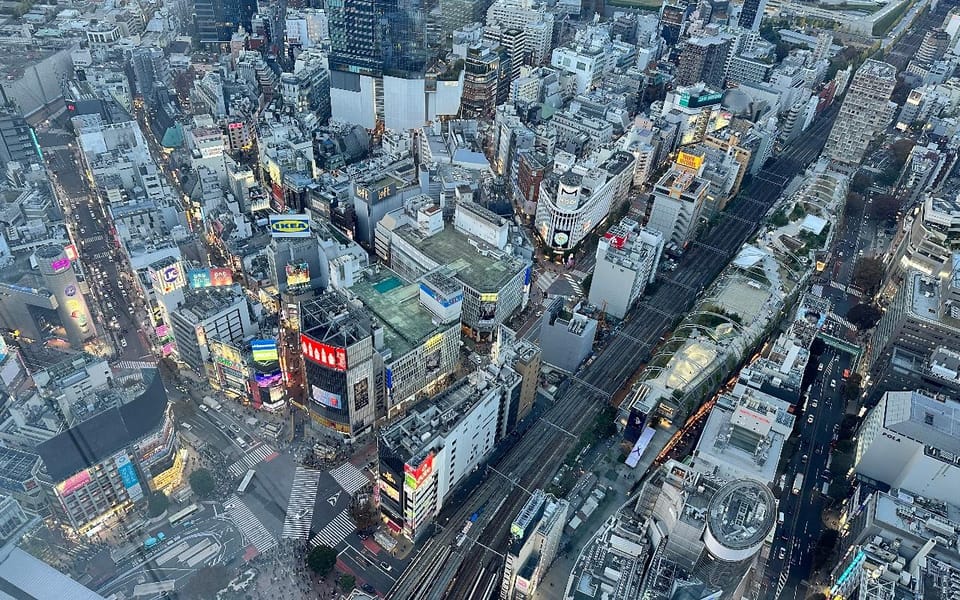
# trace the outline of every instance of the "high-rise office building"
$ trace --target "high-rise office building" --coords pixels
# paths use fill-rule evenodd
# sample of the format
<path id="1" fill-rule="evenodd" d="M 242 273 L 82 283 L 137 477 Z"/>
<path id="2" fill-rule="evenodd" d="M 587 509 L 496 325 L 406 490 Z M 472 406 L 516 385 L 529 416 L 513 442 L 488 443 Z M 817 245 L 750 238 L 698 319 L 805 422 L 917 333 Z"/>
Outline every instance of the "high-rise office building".
<path id="1" fill-rule="evenodd" d="M 680 55 L 677 74 L 678 84 L 683 85 L 692 85 L 702 82 L 716 88 L 723 89 L 723 85 L 726 74 L 726 66 L 730 45 L 730 40 L 715 37 L 707 38 L 691 38 L 687 40 Z"/>
<path id="2" fill-rule="evenodd" d="M 464 118 L 490 118 L 493 114 L 498 98 L 498 89 L 501 78 L 502 66 L 499 48 L 491 48 L 485 45 L 477 44 L 468 49 L 465 62 L 464 91 L 461 100 L 461 108 Z"/>
<path id="3" fill-rule="evenodd" d="M 229 43 L 233 34 L 242 26 L 247 32 L 251 31 L 251 18 L 257 11 L 257 0 L 194 0 L 194 11 L 195 33 L 199 43 L 204 46 L 217 45 L 223 43 Z"/>
<path id="4" fill-rule="evenodd" d="M 427 15 L 429 7 L 419 0 L 395 4 L 378 0 L 331 0 L 328 4 L 331 50 L 329 56 L 332 116 L 336 120 L 373 128 L 379 122 L 392 129 L 403 130 L 417 128 L 441 115 L 452 115 L 458 113 L 460 98 L 460 74 L 432 64 L 428 58 L 427 41 Z"/>
<path id="5" fill-rule="evenodd" d="M 30 126 L 20 114 L 12 110 L 0 112 L 0 167 L 4 167 L 8 161 L 39 161 L 38 147 L 35 143 Z"/>
<path id="6" fill-rule="evenodd" d="M 888 125 L 893 115 L 893 110 L 896 105 L 891 106 L 890 98 L 896 82 L 896 67 L 890 64 L 871 59 L 867 59 L 854 76 L 824 149 L 824 154 L 835 161 L 848 164 L 860 164 L 872 139 Z"/>
<path id="7" fill-rule="evenodd" d="M 765 0 L 744 0 L 739 17 L 738 23 L 740 27 L 754 31 L 758 31 L 767 1 Z"/>

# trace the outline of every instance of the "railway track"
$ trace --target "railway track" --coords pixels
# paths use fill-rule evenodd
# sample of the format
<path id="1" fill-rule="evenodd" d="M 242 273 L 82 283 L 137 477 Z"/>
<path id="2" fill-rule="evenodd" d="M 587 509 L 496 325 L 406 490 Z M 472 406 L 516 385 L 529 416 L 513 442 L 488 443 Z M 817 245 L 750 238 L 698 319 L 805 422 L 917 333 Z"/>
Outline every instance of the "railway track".
<path id="1" fill-rule="evenodd" d="M 662 281 L 655 293 L 638 305 L 623 330 L 579 377 L 569 377 L 555 404 L 541 419 L 551 423 L 537 422 L 499 463 L 479 486 L 448 520 L 448 524 L 423 548 L 386 597 L 394 599 L 494 598 L 499 592 L 502 556 L 507 546 L 511 522 L 526 501 L 527 491 L 546 486 L 578 437 L 586 430 L 602 407 L 627 383 L 639 364 L 647 362 L 661 335 L 692 307 L 698 294 L 689 292 L 710 284 L 762 221 L 791 178 L 818 156 L 837 112 L 834 106 L 810 128 L 799 144 L 789 149 L 720 215 L 723 222 L 712 228 L 698 244 L 694 243 L 670 281 Z M 461 525 L 481 507 L 488 507 L 472 527 L 466 540 L 458 541 Z"/>

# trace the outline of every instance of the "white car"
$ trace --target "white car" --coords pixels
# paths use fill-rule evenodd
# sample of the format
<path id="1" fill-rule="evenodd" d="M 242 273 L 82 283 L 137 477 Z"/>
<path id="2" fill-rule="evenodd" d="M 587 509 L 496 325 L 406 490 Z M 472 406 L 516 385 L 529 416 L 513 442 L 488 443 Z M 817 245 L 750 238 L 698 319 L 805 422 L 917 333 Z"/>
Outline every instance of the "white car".
<path id="1" fill-rule="evenodd" d="M 807 423 L 809 424 L 813 424 L 814 422 L 814 415 L 809 415 L 807 419 Z"/>
<path id="2" fill-rule="evenodd" d="M 128 344 L 126 340 L 127 339 L 121 339 L 121 346 L 125 348 L 126 348 Z"/>
<path id="3" fill-rule="evenodd" d="M 832 379 L 830 383 L 830 387 L 832 388 L 836 388 L 836 380 L 834 379 Z"/>

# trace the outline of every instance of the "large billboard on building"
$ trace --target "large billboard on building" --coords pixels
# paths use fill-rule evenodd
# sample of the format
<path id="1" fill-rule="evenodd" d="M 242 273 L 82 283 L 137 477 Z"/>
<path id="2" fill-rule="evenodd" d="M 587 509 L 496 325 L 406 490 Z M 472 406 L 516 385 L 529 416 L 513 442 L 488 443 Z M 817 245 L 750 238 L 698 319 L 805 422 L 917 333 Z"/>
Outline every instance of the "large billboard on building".
<path id="1" fill-rule="evenodd" d="M 230 286 L 234 283 L 232 270 L 228 268 L 218 267 L 213 268 L 198 268 L 187 270 L 187 279 L 191 288 L 196 289 L 210 287 Z"/>
<path id="2" fill-rule="evenodd" d="M 311 385 L 311 399 L 316 403 L 335 409 L 342 409 L 342 399 L 340 395 L 321 388 L 315 385 Z"/>
<path id="3" fill-rule="evenodd" d="M 276 341 L 272 339 L 255 339 L 251 341 L 252 358 L 255 362 L 262 363 L 267 363 L 274 362 L 279 360 L 278 346 Z"/>
<path id="4" fill-rule="evenodd" d="M 347 371 L 347 364 L 346 349 L 334 347 L 312 339 L 305 334 L 301 334 L 301 348 L 303 357 L 317 364 L 330 368 L 342 371 Z"/>
<path id="5" fill-rule="evenodd" d="M 269 230 L 272 237 L 279 238 L 305 238 L 311 235 L 309 223 L 309 216 L 304 214 L 281 214 L 281 215 L 269 215 Z"/>
<path id="6" fill-rule="evenodd" d="M 555 230 L 551 244 L 554 248 L 561 249 L 565 249 L 569 247 L 570 237 L 570 231 Z"/>
<path id="7" fill-rule="evenodd" d="M 308 284 L 310 281 L 310 277 L 309 266 L 307 262 L 299 262 L 297 263 L 287 264 L 285 268 L 287 287 L 293 287 L 302 286 Z"/>
<path id="8" fill-rule="evenodd" d="M 127 491 L 129 496 L 132 501 L 137 501 L 143 498 L 143 491 L 138 478 L 135 468 L 125 453 L 122 453 L 115 457 L 115 466 L 123 484 Z"/>
<path id="9" fill-rule="evenodd" d="M 404 486 L 415 490 L 433 473 L 433 464 L 434 456 L 432 452 L 415 468 L 408 464 L 404 464 Z"/>
<path id="10" fill-rule="evenodd" d="M 92 479 L 87 469 L 83 470 L 60 483 L 56 486 L 58 493 L 62 496 L 67 496 L 87 485 Z"/>
<path id="11" fill-rule="evenodd" d="M 282 379 L 282 371 L 278 369 L 267 373 L 266 374 L 255 370 L 254 377 L 257 387 L 268 388 L 280 383 Z"/>
<path id="12" fill-rule="evenodd" d="M 157 269 L 151 269 L 151 276 L 155 284 L 156 289 L 162 293 L 166 294 L 183 287 L 186 283 L 186 276 L 184 270 L 178 261 L 174 263 Z"/>
<path id="13" fill-rule="evenodd" d="M 213 360 L 217 363 L 239 372 L 246 372 L 246 363 L 239 349 L 231 345 L 218 341 L 210 340 L 209 345 Z"/>

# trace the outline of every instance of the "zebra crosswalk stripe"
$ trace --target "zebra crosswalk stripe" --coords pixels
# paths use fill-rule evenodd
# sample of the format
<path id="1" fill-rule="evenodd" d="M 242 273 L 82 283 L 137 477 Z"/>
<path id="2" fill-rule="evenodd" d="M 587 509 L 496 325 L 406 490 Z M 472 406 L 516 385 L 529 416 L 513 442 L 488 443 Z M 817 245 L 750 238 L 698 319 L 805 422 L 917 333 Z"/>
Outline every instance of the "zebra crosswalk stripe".
<path id="1" fill-rule="evenodd" d="M 245 543 L 251 544 L 261 553 L 267 552 L 277 546 L 277 540 L 269 532 L 258 518 L 252 512 L 237 496 L 233 495 L 226 501 L 225 505 L 230 507 L 227 511 L 227 515 L 238 530 Z"/>
<path id="2" fill-rule="evenodd" d="M 321 545 L 325 545 L 331 548 L 336 548 L 345 538 L 356 530 L 354 523 L 350 518 L 347 509 L 340 513 L 311 539 L 310 543 L 311 549 Z"/>
<path id="3" fill-rule="evenodd" d="M 330 474 L 343 489 L 352 495 L 370 483 L 370 481 L 365 474 L 352 464 L 348 462 L 331 471 Z"/>
<path id="4" fill-rule="evenodd" d="M 285 516 L 282 534 L 282 539 L 305 539 L 309 536 L 317 490 L 322 472 L 297 466 Z"/>
<path id="5" fill-rule="evenodd" d="M 148 361 L 121 361 L 116 365 L 120 369 L 136 370 L 141 369 L 152 369 L 157 367 L 157 363 Z"/>
<path id="6" fill-rule="evenodd" d="M 276 451 L 268 444 L 262 444 L 249 451 L 229 467 L 230 474 L 237 478 L 247 472 L 246 471 L 262 461 Z"/>

